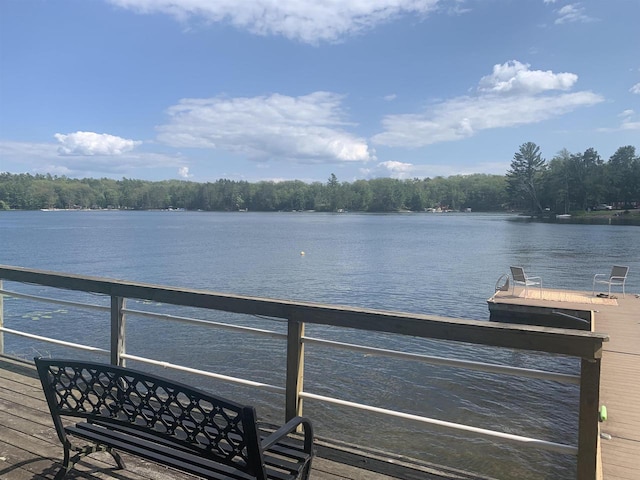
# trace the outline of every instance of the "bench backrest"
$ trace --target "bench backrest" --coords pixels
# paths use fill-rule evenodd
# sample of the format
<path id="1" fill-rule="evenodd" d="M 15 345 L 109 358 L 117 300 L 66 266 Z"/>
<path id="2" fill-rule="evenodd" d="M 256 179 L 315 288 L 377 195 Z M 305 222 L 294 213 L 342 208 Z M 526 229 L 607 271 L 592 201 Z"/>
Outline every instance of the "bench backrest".
<path id="1" fill-rule="evenodd" d="M 58 436 L 63 444 L 67 443 L 61 417 L 76 417 L 105 424 L 113 424 L 141 430 L 163 439 L 169 439 L 195 454 L 231 466 L 258 478 L 266 478 L 262 461 L 254 407 L 240 405 L 231 401 L 214 396 L 177 382 L 135 370 L 105 364 L 71 360 L 34 358 L 39 375 Z"/>

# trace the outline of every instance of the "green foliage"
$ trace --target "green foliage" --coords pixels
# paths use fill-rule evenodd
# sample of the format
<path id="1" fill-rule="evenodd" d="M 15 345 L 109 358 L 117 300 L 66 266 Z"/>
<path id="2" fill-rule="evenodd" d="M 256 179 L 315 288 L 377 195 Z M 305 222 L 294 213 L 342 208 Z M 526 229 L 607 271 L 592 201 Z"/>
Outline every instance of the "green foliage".
<path id="1" fill-rule="evenodd" d="M 38 175 L 1 173 L 0 178 L 0 200 L 11 209 L 74 208 L 156 209 L 182 208 L 192 210 L 219 211 L 234 211 L 247 209 L 251 211 L 290 211 L 294 210 L 388 212 L 408 210 L 419 211 L 434 207 L 449 209 L 471 208 L 480 211 L 493 211 L 502 209 L 506 202 L 504 177 L 496 175 L 457 176 L 446 178 L 401 180 L 386 178 L 340 183 L 333 173 L 325 184 L 318 182 L 308 184 L 298 180 L 278 182 L 264 181 L 254 183 L 221 179 L 215 182 L 199 183 L 175 180 L 155 182 L 130 179 L 75 179 Z"/>
<path id="2" fill-rule="evenodd" d="M 326 183 L 305 183 L 299 180 L 278 182 L 264 181 L 253 183 L 223 179 L 207 183 L 173 180 L 155 182 L 131 179 L 73 179 L 61 176 L 0 173 L 0 209 L 21 209 L 30 210 L 48 208 L 183 209 L 213 211 L 290 211 L 295 210 L 384 212 L 417 211 L 433 208 L 447 210 L 500 211 L 508 209 L 542 210 L 548 208 L 556 212 L 582 210 L 603 203 L 627 208 L 640 200 L 640 160 L 633 146 L 620 147 L 606 164 L 592 147 L 581 154 L 573 154 L 565 149 L 560 152 L 547 164 L 535 143 L 527 142 L 516 152 L 507 175 L 488 175 L 482 174 L 402 180 L 387 178 L 342 182 L 332 173 Z"/>
<path id="3" fill-rule="evenodd" d="M 539 147 L 534 142 L 528 142 L 521 145 L 518 151 L 514 155 L 510 170 L 507 173 L 508 190 L 512 197 L 517 202 L 522 201 L 527 204 L 532 212 L 541 212 L 542 208 L 539 197 L 546 168 L 546 161 L 542 158 Z"/>
<path id="4" fill-rule="evenodd" d="M 627 205 L 634 199 L 639 199 L 638 191 L 640 180 L 638 176 L 638 164 L 640 160 L 636 155 L 634 146 L 627 146 L 619 148 L 609 160 L 608 171 L 608 175 L 610 182 L 612 195 L 615 195 L 615 199 Z"/>
<path id="5" fill-rule="evenodd" d="M 599 204 L 606 204 L 622 208 L 640 202 L 640 157 L 636 156 L 634 146 L 620 147 L 610 158 L 606 164 L 595 149 L 589 148 L 584 153 L 572 154 L 565 149 L 558 153 L 549 163 L 543 179 L 541 203 L 555 212 L 563 212 L 587 210 Z"/>

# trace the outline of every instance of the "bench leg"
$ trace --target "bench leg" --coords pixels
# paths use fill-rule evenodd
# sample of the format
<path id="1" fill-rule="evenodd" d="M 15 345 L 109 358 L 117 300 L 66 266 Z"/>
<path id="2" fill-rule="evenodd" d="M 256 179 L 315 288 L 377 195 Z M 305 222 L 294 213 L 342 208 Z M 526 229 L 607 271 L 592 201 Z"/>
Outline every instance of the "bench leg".
<path id="1" fill-rule="evenodd" d="M 62 480 L 66 475 L 73 467 L 73 464 L 70 464 L 70 445 L 64 445 L 64 453 L 63 466 L 59 469 L 54 478 L 54 480 Z"/>
<path id="2" fill-rule="evenodd" d="M 70 444 L 64 445 L 64 454 L 63 465 L 55 475 L 54 480 L 63 480 L 69 472 L 73 469 L 76 463 L 80 461 L 81 458 L 100 451 L 106 451 L 113 457 L 119 469 L 126 469 L 125 464 L 119 453 L 112 448 L 100 445 L 85 446 L 80 448 L 77 447 L 73 448 Z M 71 451 L 72 447 L 77 453 L 71 458 Z"/>
<path id="3" fill-rule="evenodd" d="M 312 458 L 310 458 L 306 463 L 302 470 L 299 478 L 302 480 L 308 480 L 311 472 L 311 466 Z"/>
<path id="4" fill-rule="evenodd" d="M 110 447 L 108 447 L 107 450 L 111 455 L 117 464 L 118 468 L 121 469 L 125 469 L 126 467 L 124 461 L 121 457 L 119 453 L 117 451 Z"/>

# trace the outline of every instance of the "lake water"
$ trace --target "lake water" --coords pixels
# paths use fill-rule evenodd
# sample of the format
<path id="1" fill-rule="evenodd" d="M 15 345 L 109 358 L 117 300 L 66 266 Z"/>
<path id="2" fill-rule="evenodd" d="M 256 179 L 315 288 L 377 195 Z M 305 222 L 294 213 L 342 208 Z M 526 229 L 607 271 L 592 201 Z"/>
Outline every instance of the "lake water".
<path id="1" fill-rule="evenodd" d="M 530 275 L 542 276 L 545 287 L 590 290 L 593 274 L 609 272 L 612 264 L 630 265 L 627 293 L 640 293 L 640 229 L 636 226 L 581 225 L 519 222 L 506 215 L 464 214 L 374 214 L 59 211 L 53 212 L 0 212 L 0 264 L 240 294 L 488 320 L 487 298 L 493 294 L 496 281 L 512 265 L 522 265 Z M 308 346 L 305 373 L 305 391 L 557 442 L 576 444 L 578 387 L 422 365 Z M 396 451 L 419 458 L 506 479 L 575 478 L 575 461 L 571 457 L 435 430 L 307 401 L 304 414 L 313 419 L 319 435 Z M 283 382 L 284 351 L 281 342 L 154 321 L 130 318 L 128 325 L 127 351 L 136 354 L 279 385 Z M 408 351 L 576 373 L 579 363 L 572 359 L 343 330 L 307 326 L 307 335 Z M 5 301 L 5 326 L 108 348 L 109 327 L 104 315 L 9 299 Z M 276 423 L 282 419 L 282 396 L 181 376 L 183 380 L 256 405 L 259 414 Z M 5 351 L 28 358 L 36 354 L 62 354 L 59 348 L 5 336 Z M 284 331 L 286 325 L 262 319 L 212 312 L 208 318 Z M 37 287 L 8 284 L 4 288 L 40 292 Z M 94 303 L 109 303 L 96 297 Z"/>

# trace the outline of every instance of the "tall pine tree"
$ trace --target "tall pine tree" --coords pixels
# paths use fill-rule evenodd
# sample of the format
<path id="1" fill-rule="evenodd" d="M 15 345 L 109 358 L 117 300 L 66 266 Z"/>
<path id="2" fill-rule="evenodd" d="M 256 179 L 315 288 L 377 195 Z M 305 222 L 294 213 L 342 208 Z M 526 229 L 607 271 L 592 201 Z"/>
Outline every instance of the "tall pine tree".
<path id="1" fill-rule="evenodd" d="M 519 203 L 523 201 L 528 204 L 531 212 L 542 212 L 542 207 L 538 195 L 543 175 L 546 169 L 546 161 L 542 158 L 539 147 L 534 142 L 528 142 L 521 145 L 518 152 L 515 153 L 510 168 L 507 173 L 508 190 L 512 199 Z"/>

